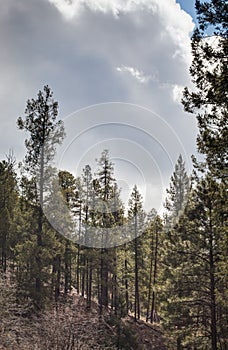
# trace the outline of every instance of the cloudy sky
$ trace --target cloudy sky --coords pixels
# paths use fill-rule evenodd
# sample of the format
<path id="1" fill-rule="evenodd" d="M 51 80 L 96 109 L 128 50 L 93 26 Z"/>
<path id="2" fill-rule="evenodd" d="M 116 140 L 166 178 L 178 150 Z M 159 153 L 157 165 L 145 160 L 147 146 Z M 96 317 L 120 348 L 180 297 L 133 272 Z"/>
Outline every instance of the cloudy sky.
<path id="1" fill-rule="evenodd" d="M 67 138 L 58 153 L 56 161 L 59 167 L 72 171 L 80 171 L 87 162 L 91 162 L 105 148 L 109 148 L 111 156 L 116 165 L 120 185 L 127 195 L 134 182 L 138 183 L 144 195 L 150 193 L 147 208 L 151 206 L 151 194 L 157 204 L 162 201 L 160 191 L 167 183 L 178 155 L 182 153 L 189 168 L 191 154 L 195 152 L 196 127 L 194 117 L 185 113 L 180 103 L 181 93 L 184 86 L 190 86 L 189 66 L 191 62 L 190 39 L 195 20 L 193 0 L 9 0 L 0 2 L 0 73 L 1 77 L 0 92 L 1 121 L 0 136 L 0 159 L 4 159 L 11 148 L 19 162 L 25 154 L 24 140 L 27 135 L 16 128 L 16 119 L 23 115 L 27 99 L 36 97 L 38 90 L 48 84 L 54 92 L 55 99 L 59 101 L 59 117 L 65 121 Z"/>

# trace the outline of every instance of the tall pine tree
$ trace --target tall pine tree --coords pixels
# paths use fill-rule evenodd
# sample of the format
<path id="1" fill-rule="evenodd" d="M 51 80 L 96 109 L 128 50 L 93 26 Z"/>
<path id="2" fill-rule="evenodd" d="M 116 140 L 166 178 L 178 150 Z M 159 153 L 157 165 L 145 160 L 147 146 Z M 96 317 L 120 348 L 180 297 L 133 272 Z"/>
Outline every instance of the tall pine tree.
<path id="1" fill-rule="evenodd" d="M 43 279 L 42 281 L 43 259 L 43 235 L 44 217 L 42 209 L 44 203 L 45 179 L 47 182 L 47 170 L 50 162 L 54 157 L 56 145 L 62 142 L 64 135 L 63 121 L 57 120 L 58 110 L 58 103 L 53 98 L 53 94 L 48 86 L 44 86 L 44 90 L 38 92 L 37 98 L 28 100 L 24 118 L 19 117 L 17 122 L 19 129 L 24 130 L 29 133 L 29 137 L 25 142 L 27 153 L 25 157 L 25 168 L 28 172 L 30 174 L 36 177 L 38 188 L 37 192 L 39 203 L 36 216 L 37 217 L 36 228 L 36 241 L 37 247 L 36 251 L 34 271 L 36 271 L 35 285 L 36 287 L 36 304 L 38 308 L 42 308 Z"/>

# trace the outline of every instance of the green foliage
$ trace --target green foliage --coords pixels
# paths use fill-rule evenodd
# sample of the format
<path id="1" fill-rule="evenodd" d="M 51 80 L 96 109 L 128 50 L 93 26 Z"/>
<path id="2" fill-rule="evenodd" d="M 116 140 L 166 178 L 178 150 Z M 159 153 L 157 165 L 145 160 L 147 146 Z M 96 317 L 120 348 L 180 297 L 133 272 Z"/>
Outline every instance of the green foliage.
<path id="1" fill-rule="evenodd" d="M 221 179 L 227 178 L 227 172 L 228 158 L 227 154 L 228 134 L 227 120 L 228 98 L 227 62 L 228 46 L 228 27 L 227 4 L 226 0 L 212 0 L 207 2 L 196 1 L 197 16 L 199 24 L 194 33 L 192 40 L 192 48 L 193 60 L 190 71 L 195 88 L 191 93 L 187 87 L 184 91 L 183 104 L 186 111 L 193 113 L 197 113 L 196 117 L 198 122 L 199 132 L 197 139 L 197 143 L 198 151 L 204 155 L 206 162 L 197 165 L 200 170 L 209 169 L 215 176 Z M 207 36 L 207 32 L 210 28 L 211 36 Z"/>
<path id="2" fill-rule="evenodd" d="M 128 223 L 130 232 L 127 235 L 133 239 L 132 244 L 132 249 L 134 265 L 134 317 L 135 321 L 140 318 L 141 311 L 140 308 L 140 301 L 139 280 L 139 273 L 142 268 L 142 264 L 140 262 L 142 254 L 142 242 L 139 237 L 143 232 L 144 228 L 145 214 L 144 209 L 143 211 L 142 197 L 138 190 L 136 185 L 135 185 L 131 194 L 128 205 Z"/>
<path id="3" fill-rule="evenodd" d="M 224 321 L 227 315 L 227 307 L 219 300 L 218 295 L 224 294 L 227 288 L 226 284 L 222 278 L 219 264 L 221 253 L 227 243 L 225 228 L 221 222 L 221 215 L 224 216 L 224 205 L 220 185 L 208 175 L 206 178 L 199 181 L 190 196 L 187 207 L 178 224 L 170 231 L 169 236 L 166 242 L 166 253 L 163 259 L 163 291 L 164 295 L 163 306 L 163 322 L 165 326 L 180 346 L 194 346 L 198 349 L 204 349 L 211 346 L 213 350 L 216 349 L 217 343 L 225 345 L 226 333 L 224 326 Z"/>
<path id="4" fill-rule="evenodd" d="M 227 319 L 227 277 L 227 253 L 228 249 L 227 238 L 227 216 L 224 209 L 227 204 L 227 176 L 228 156 L 227 152 L 228 136 L 227 119 L 228 95 L 227 68 L 228 30 L 227 1 L 221 0 L 213 0 L 205 2 L 197 0 L 196 4 L 197 16 L 199 24 L 194 33 L 192 40 L 193 61 L 190 70 L 195 89 L 192 93 L 186 88 L 184 93 L 183 102 L 186 111 L 197 114 L 199 133 L 197 139 L 198 151 L 206 157 L 200 162 L 193 156 L 195 169 L 203 173 L 203 178 L 199 179 L 196 175 L 196 184 L 192 196 L 192 200 L 189 204 L 186 212 L 185 221 L 181 228 L 189 235 L 188 247 L 191 258 L 189 270 L 194 278 L 189 285 L 189 296 L 191 300 L 189 311 L 193 325 L 197 322 L 196 342 L 198 338 L 197 349 L 203 349 L 207 346 L 214 350 L 227 348 L 227 331 L 224 327 Z M 189 334 L 188 339 L 192 339 Z"/>
<path id="5" fill-rule="evenodd" d="M 25 111 L 25 119 L 19 117 L 17 121 L 19 129 L 24 130 L 29 133 L 29 137 L 25 142 L 27 153 L 25 157 L 24 168 L 33 178 L 28 180 L 24 174 L 24 189 L 27 194 L 27 199 L 32 206 L 35 198 L 31 220 L 34 226 L 28 236 L 36 236 L 36 244 L 32 238 L 31 241 L 34 243 L 31 250 L 31 260 L 27 266 L 32 266 L 32 273 L 30 277 L 30 281 L 34 287 L 32 292 L 34 302 L 38 309 L 42 308 L 45 300 L 47 287 L 47 277 L 49 274 L 47 270 L 52 254 L 50 245 L 53 243 L 52 250 L 55 251 L 55 240 L 50 239 L 49 234 L 53 237 L 56 236 L 48 226 L 44 217 L 42 210 L 44 203 L 44 191 L 47 190 L 47 184 L 51 185 L 52 178 L 50 175 L 50 162 L 54 157 L 56 145 L 62 142 L 64 135 L 64 130 L 62 121 L 56 121 L 58 112 L 58 103 L 53 100 L 53 94 L 48 86 L 45 86 L 43 92 L 39 91 L 37 99 L 32 99 L 27 101 L 27 105 Z M 29 192 L 31 181 L 36 184 L 34 187 L 35 191 Z M 28 196 L 32 193 L 32 197 Z M 30 241 L 30 237 L 27 239 Z"/>
<path id="6" fill-rule="evenodd" d="M 7 160 L 0 162 L 0 253 L 1 257 L 0 264 L 2 272 L 6 272 L 8 266 L 7 261 L 11 256 L 11 242 L 12 238 L 11 233 L 11 228 L 15 213 L 15 206 L 17 205 L 18 197 L 17 184 L 16 179 L 16 175 L 14 169 L 14 158 L 10 155 Z"/>
<path id="7" fill-rule="evenodd" d="M 58 103 L 53 100 L 53 94 L 48 86 L 44 86 L 44 91 L 39 91 L 36 99 L 31 99 L 27 101 L 27 105 L 25 111 L 25 118 L 18 117 L 17 122 L 19 129 L 29 132 L 30 138 L 25 140 L 25 144 L 27 149 L 27 153 L 25 160 L 29 172 L 37 171 L 37 165 L 39 170 L 43 166 L 42 162 L 48 163 L 54 157 L 56 144 L 61 143 L 64 136 L 64 131 L 63 122 L 60 120 L 56 121 L 58 113 Z"/>
<path id="8" fill-rule="evenodd" d="M 185 164 L 183 160 L 181 155 L 180 155 L 175 166 L 175 168 L 170 180 L 170 184 L 169 189 L 166 190 L 168 195 L 165 202 L 166 213 L 165 216 L 165 224 L 167 231 L 178 222 L 178 218 L 184 211 L 187 202 L 190 186 L 190 180 L 185 169 Z"/>
<path id="9" fill-rule="evenodd" d="M 6 278 L 8 270 L 16 277 L 17 293 L 12 288 L 13 306 L 0 311 L 2 318 L 11 320 L 10 311 L 15 316 L 14 308 L 15 294 L 18 303 L 32 299 L 37 311 L 55 302 L 56 310 L 52 315 L 43 312 L 36 336 L 43 348 L 63 348 L 68 343 L 72 350 L 77 336 L 77 346 L 92 347 L 99 349 L 136 349 L 140 347 L 132 328 L 140 326 L 138 319 L 143 318 L 148 322 L 157 323 L 161 320 L 166 332 L 170 349 L 225 350 L 227 346 L 227 292 L 228 288 L 227 269 L 228 244 L 227 235 L 227 148 L 227 81 L 225 59 L 227 48 L 226 18 L 223 13 L 226 6 L 225 1 L 214 1 L 203 3 L 196 1 L 199 19 L 199 28 L 193 36 L 192 46 L 194 59 L 190 70 L 197 90 L 193 92 L 185 90 L 183 102 L 186 110 L 198 113 L 199 133 L 197 143 L 199 152 L 205 155 L 205 161 L 201 164 L 195 160 L 195 169 L 205 171 L 200 179 L 195 170 L 191 188 L 182 155 L 178 158 L 167 192 L 166 211 L 163 221 L 153 209 L 147 216 L 143 209 L 143 199 L 135 185 L 129 199 L 128 210 L 126 214 L 121 198 L 121 193 L 114 175 L 114 165 L 111 161 L 108 150 L 104 150 L 97 162 L 97 171 L 93 174 L 90 166 L 86 164 L 81 177 L 75 178 L 73 174 L 63 170 L 58 173 L 50 165 L 57 145 L 62 142 L 64 131 L 62 122 L 57 120 L 58 107 L 48 86 L 38 93 L 37 99 L 28 100 L 24 119 L 18 118 L 18 126 L 29 133 L 30 137 L 26 141 L 27 153 L 22 174 L 19 183 L 15 175 L 12 161 L 0 161 L 0 240 L 1 266 Z M 94 329 L 100 334 L 111 332 L 115 338 L 102 337 L 96 340 L 84 338 L 83 327 L 94 335 Z M 67 309 L 68 294 L 78 300 L 77 311 L 81 311 L 80 303 L 86 306 L 82 314 Z M 211 40 L 203 37 L 210 23 L 216 29 L 216 43 L 212 45 Z M 89 308 L 92 314 L 99 312 L 99 322 L 89 325 L 86 312 Z M 52 227 L 41 210 L 45 206 L 45 214 L 54 219 Z M 129 314 L 134 316 L 134 326 L 125 320 Z M 117 246 L 123 238 L 127 241 L 121 246 Z M 65 237 L 58 234 L 58 227 Z M 0 335 L 5 334 L 0 326 Z M 57 329 L 53 328 L 52 319 Z M 99 248 L 88 248 L 95 245 Z"/>

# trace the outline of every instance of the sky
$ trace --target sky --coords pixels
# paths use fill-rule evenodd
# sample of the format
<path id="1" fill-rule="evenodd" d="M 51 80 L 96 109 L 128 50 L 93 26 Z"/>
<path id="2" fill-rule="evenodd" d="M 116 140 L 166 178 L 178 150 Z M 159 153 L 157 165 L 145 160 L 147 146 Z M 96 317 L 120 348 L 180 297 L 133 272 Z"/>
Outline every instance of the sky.
<path id="1" fill-rule="evenodd" d="M 102 0 L 8 0 L 0 2 L 0 73 L 1 77 L 0 94 L 1 119 L 0 138 L 0 159 L 4 159 L 11 148 L 18 162 L 22 160 L 25 154 L 24 141 L 27 135 L 16 127 L 16 121 L 19 116 L 23 117 L 27 99 L 36 97 L 38 91 L 48 84 L 54 92 L 54 97 L 59 103 L 59 118 L 64 120 L 67 136 L 63 144 L 57 151 L 55 162 L 57 167 L 65 169 L 79 175 L 86 163 L 90 163 L 96 171 L 96 159 L 105 147 L 109 149 L 111 158 L 116 165 L 116 175 L 126 201 L 135 182 L 146 199 L 146 209 L 155 206 L 158 210 L 164 201 L 164 190 L 168 185 L 170 177 L 179 154 L 183 154 L 189 172 L 191 168 L 190 156 L 195 152 L 195 142 L 197 130 L 195 118 L 184 112 L 180 102 L 183 86 L 192 86 L 189 71 L 191 60 L 190 38 L 195 24 L 194 4 L 192 0 Z"/>

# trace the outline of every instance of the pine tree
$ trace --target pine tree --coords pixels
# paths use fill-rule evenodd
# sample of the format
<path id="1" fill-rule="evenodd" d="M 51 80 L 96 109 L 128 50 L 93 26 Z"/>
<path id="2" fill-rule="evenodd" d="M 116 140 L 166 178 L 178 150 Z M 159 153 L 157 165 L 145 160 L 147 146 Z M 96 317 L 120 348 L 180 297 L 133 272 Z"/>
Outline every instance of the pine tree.
<path id="1" fill-rule="evenodd" d="M 65 202 L 69 210 L 74 210 L 75 206 L 75 201 L 76 181 L 74 177 L 70 172 L 66 171 L 60 171 L 58 174 L 59 178 L 59 182 Z M 73 251 L 74 251 L 72 242 L 69 239 L 65 238 L 64 241 L 64 291 L 66 295 L 71 289 L 72 273 L 72 257 Z M 57 260 L 60 261 L 58 260 L 62 258 L 58 255 Z M 58 266 L 60 266 L 60 262 L 59 261 Z M 58 284 L 60 282 L 58 277 Z M 57 272 L 58 275 L 61 272 Z"/>
<path id="2" fill-rule="evenodd" d="M 160 253 L 162 242 L 162 220 L 157 214 L 155 210 L 151 210 L 148 216 L 148 219 L 146 231 L 143 237 L 143 243 L 145 248 L 143 250 L 146 255 L 145 268 L 145 279 L 144 284 L 146 287 L 147 300 L 146 301 L 146 321 L 150 321 L 152 323 L 158 321 L 158 304 L 157 300 L 158 298 L 157 291 L 158 277 L 159 273 L 160 257 Z"/>
<path id="3" fill-rule="evenodd" d="M 198 122 L 199 132 L 197 139 L 198 151 L 204 156 L 204 160 L 200 162 L 193 158 L 195 169 L 200 171 L 203 175 L 202 179 L 197 178 L 198 183 L 196 192 L 202 205 L 201 210 L 194 213 L 198 218 L 197 214 L 204 218 L 203 225 L 207 235 L 201 248 L 203 253 L 209 252 L 205 262 L 210 276 L 209 283 L 209 290 L 211 294 L 209 300 L 209 312 L 211 344 L 211 349 L 225 349 L 227 345 L 222 335 L 225 331 L 221 325 L 227 317 L 227 309 L 222 301 L 225 295 L 224 291 L 227 287 L 227 278 L 225 278 L 227 267 L 227 252 L 228 246 L 226 230 L 227 217 L 224 211 L 224 205 L 227 201 L 227 194 L 224 190 L 227 186 L 227 165 L 228 161 L 227 150 L 228 139 L 227 112 L 228 103 L 227 94 L 228 85 L 227 81 L 228 19 L 227 13 L 228 7 L 226 0 L 213 0 L 206 2 L 197 0 L 196 5 L 198 24 L 192 39 L 192 48 L 193 60 L 190 71 L 196 91 L 191 92 L 186 88 L 184 93 L 183 102 L 186 112 L 197 113 L 196 117 Z M 200 248 L 200 239 L 197 247 Z"/>
<path id="4" fill-rule="evenodd" d="M 199 132 L 197 139 L 197 143 L 198 151 L 205 156 L 205 161 L 198 164 L 201 170 L 209 170 L 212 174 L 221 179 L 227 179 L 227 168 L 228 158 L 227 153 L 228 135 L 227 118 L 228 100 L 227 96 L 228 86 L 228 70 L 227 66 L 228 44 L 228 18 L 227 14 L 228 10 L 228 6 L 226 0 L 213 0 L 205 2 L 197 0 L 196 2 L 197 18 L 199 23 L 192 38 L 192 47 L 193 61 L 190 70 L 193 82 L 195 86 L 195 90 L 191 92 L 186 87 L 184 92 L 183 103 L 186 111 L 192 113 L 197 113 L 197 117 Z"/>
<path id="5" fill-rule="evenodd" d="M 87 247 L 92 243 L 90 231 L 90 226 L 91 222 L 90 213 L 92 203 L 93 185 L 93 180 L 91 167 L 87 164 L 83 170 L 82 177 L 82 182 L 83 204 L 83 215 L 84 237 L 84 241 L 85 247 L 83 251 L 82 264 L 83 262 L 82 277 L 82 287 L 83 285 L 82 295 L 84 295 L 84 289 L 85 291 L 87 303 L 87 307 L 89 308 L 91 307 L 92 289 L 93 259 L 93 253 L 92 248 Z"/>
<path id="6" fill-rule="evenodd" d="M 139 267 L 140 250 L 139 237 L 143 232 L 144 226 L 145 214 L 143 208 L 142 197 L 138 190 L 136 185 L 135 185 L 132 192 L 130 197 L 128 207 L 129 205 L 128 214 L 129 225 L 131 232 L 130 234 L 133 239 L 134 265 L 134 317 L 135 321 L 140 318 L 140 305 L 139 284 L 139 273 L 140 265 Z"/>
<path id="7" fill-rule="evenodd" d="M 177 222 L 179 217 L 183 212 L 187 201 L 189 189 L 189 178 L 185 169 L 185 164 L 183 160 L 181 155 L 180 155 L 175 166 L 174 172 L 171 177 L 169 190 L 167 188 L 168 197 L 166 198 L 165 207 L 167 209 L 166 216 L 166 228 L 168 229 L 172 226 Z"/>
<path id="8" fill-rule="evenodd" d="M 118 278 L 118 270 L 117 266 L 119 261 L 118 260 L 118 250 L 117 246 L 121 243 L 120 238 L 123 233 L 124 215 L 124 209 L 123 204 L 121 200 L 120 195 L 121 190 L 120 190 L 115 182 L 113 189 L 113 199 L 111 207 L 113 217 L 114 221 L 112 235 L 113 233 L 113 243 L 114 247 L 110 251 L 111 255 L 113 259 L 111 270 L 111 306 L 113 310 L 114 308 L 115 315 L 121 315 L 123 311 L 122 302 L 122 295 L 120 291 L 119 283 Z"/>
<path id="9" fill-rule="evenodd" d="M 101 241 L 100 264 L 100 293 L 99 297 L 100 301 L 101 312 L 102 314 L 102 304 L 107 308 L 109 300 L 108 294 L 109 280 L 110 256 L 107 248 L 110 245 L 112 238 L 109 233 L 109 229 L 113 226 L 113 215 L 111 209 L 110 204 L 112 200 L 113 187 L 115 182 L 113 175 L 114 171 L 113 165 L 109 158 L 108 150 L 104 150 L 101 155 L 100 159 L 97 160 L 98 166 L 98 171 L 96 172 L 97 182 L 97 189 L 98 203 L 100 203 L 100 207 L 98 209 L 98 215 L 100 214 Z"/>
<path id="10" fill-rule="evenodd" d="M 47 178 L 50 174 L 47 174 L 48 167 L 55 154 L 55 148 L 57 144 L 61 143 L 64 135 L 63 125 L 61 121 L 57 121 L 58 107 L 58 103 L 53 100 L 53 94 L 48 86 L 45 86 L 43 92 L 39 91 L 37 99 L 32 99 L 27 101 L 27 106 L 25 112 L 25 119 L 19 117 L 17 122 L 19 129 L 27 131 L 30 135 L 30 138 L 26 139 L 25 143 L 27 150 L 27 154 L 25 157 L 25 169 L 32 175 L 36 177 L 38 186 L 37 193 L 39 202 L 36 229 L 36 241 L 37 247 L 36 251 L 34 271 L 36 271 L 36 304 L 38 308 L 42 308 L 42 302 L 43 282 L 41 277 L 43 268 L 43 234 L 44 216 L 42 210 L 44 203 L 45 180 L 47 184 Z"/>
<path id="11" fill-rule="evenodd" d="M 227 287 L 221 279 L 219 268 L 219 263 L 221 248 L 221 234 L 224 229 L 221 223 L 221 219 L 224 214 L 225 209 L 220 185 L 208 174 L 205 179 L 201 179 L 197 185 L 192 197 L 192 204 L 187 208 L 186 215 L 189 223 L 186 234 L 189 234 L 189 245 L 187 253 L 190 259 L 190 263 L 188 267 L 189 281 L 189 297 L 191 304 L 190 315 L 193 330 L 197 322 L 197 329 L 194 341 L 198 347 L 203 349 L 209 345 L 214 350 L 226 348 L 226 332 L 224 328 L 224 321 L 227 316 L 227 307 L 222 306 L 218 296 L 221 292 L 223 295 Z M 182 222 L 181 230 L 186 230 L 186 223 Z M 200 339 L 204 333 L 204 342 Z"/>
<path id="12" fill-rule="evenodd" d="M 199 178 L 189 197 L 188 204 L 177 225 L 171 230 L 170 235 L 165 242 L 165 253 L 163 259 L 163 289 L 164 293 L 163 306 L 163 314 L 164 324 L 169 333 L 176 342 L 177 349 L 183 349 L 186 347 L 192 347 L 198 349 L 210 348 L 214 350 L 221 349 L 226 349 L 226 331 L 224 328 L 224 323 L 227 316 L 227 307 L 222 301 L 221 295 L 225 296 L 225 292 L 227 285 L 221 275 L 220 266 L 221 253 L 225 244 L 227 247 L 227 241 L 223 224 L 225 209 L 225 204 L 223 198 L 223 184 L 218 184 L 211 175 L 207 175 L 206 178 L 200 179 Z"/>
<path id="13" fill-rule="evenodd" d="M 166 210 L 164 224 L 165 233 L 164 234 L 162 261 L 163 268 L 160 276 L 163 291 L 163 295 L 160 296 L 161 307 L 162 311 L 162 317 L 165 321 L 163 322 L 168 325 L 169 330 L 174 332 L 176 339 L 176 345 L 177 350 L 181 350 L 181 337 L 180 335 L 183 324 L 188 321 L 184 318 L 183 319 L 177 300 L 182 297 L 183 278 L 180 274 L 180 268 L 185 262 L 180 253 L 185 249 L 183 245 L 184 237 L 181 232 L 177 231 L 178 222 L 183 215 L 188 198 L 189 190 L 189 180 L 182 157 L 180 154 L 170 181 L 170 186 L 167 190 L 168 196 L 165 203 Z"/>
<path id="14" fill-rule="evenodd" d="M 11 258 L 10 239 L 10 234 L 13 218 L 14 218 L 15 208 L 18 202 L 18 192 L 17 188 L 16 175 L 14 170 L 14 166 L 15 162 L 11 154 L 7 160 L 0 161 L 0 247 L 1 259 L 0 263 L 2 272 L 6 273 L 7 267 L 7 259 Z"/>

